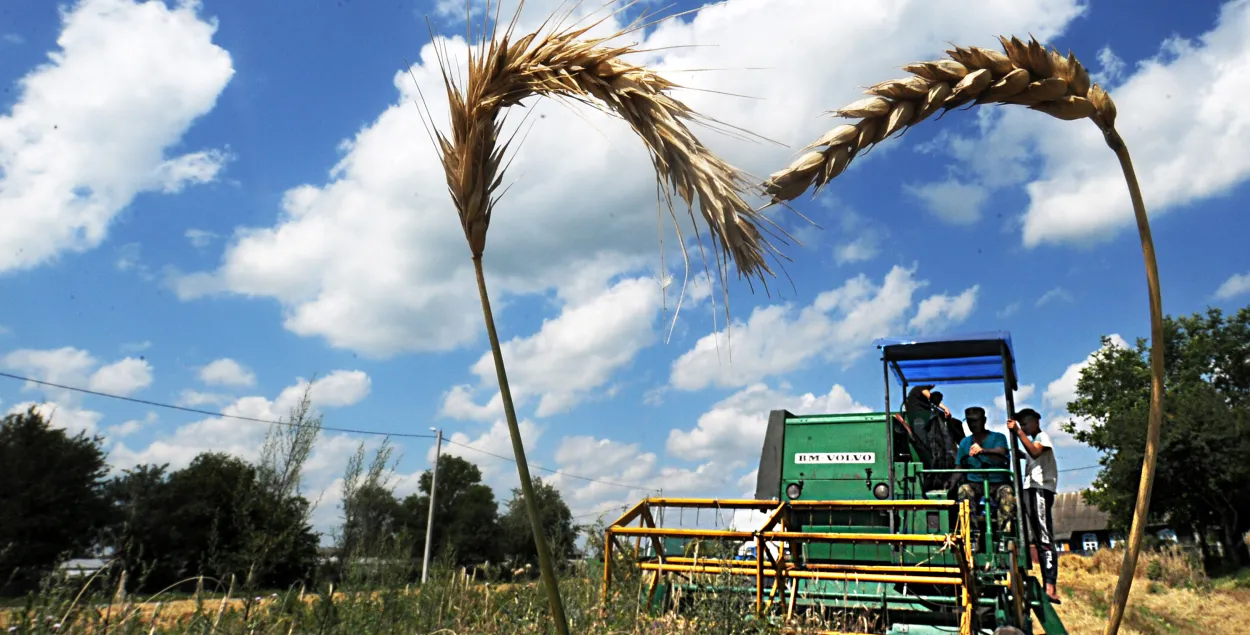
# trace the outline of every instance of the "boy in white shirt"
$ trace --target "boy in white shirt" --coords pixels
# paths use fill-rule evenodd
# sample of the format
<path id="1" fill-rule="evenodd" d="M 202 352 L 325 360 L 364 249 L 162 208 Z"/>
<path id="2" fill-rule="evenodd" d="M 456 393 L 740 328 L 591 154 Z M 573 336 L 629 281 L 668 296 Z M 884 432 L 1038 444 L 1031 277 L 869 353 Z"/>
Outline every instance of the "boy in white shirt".
<path id="1" fill-rule="evenodd" d="M 1018 437 L 1027 455 L 1022 501 L 1026 517 L 1041 563 L 1046 593 L 1054 604 L 1060 603 L 1056 590 L 1058 555 L 1053 540 L 1053 524 L 1052 509 L 1057 486 L 1058 471 L 1053 449 L 1053 444 L 1048 434 L 1041 429 L 1040 414 L 1029 407 L 1017 413 L 1016 418 L 1020 421 L 1010 420 L 1006 423 L 1009 431 Z"/>

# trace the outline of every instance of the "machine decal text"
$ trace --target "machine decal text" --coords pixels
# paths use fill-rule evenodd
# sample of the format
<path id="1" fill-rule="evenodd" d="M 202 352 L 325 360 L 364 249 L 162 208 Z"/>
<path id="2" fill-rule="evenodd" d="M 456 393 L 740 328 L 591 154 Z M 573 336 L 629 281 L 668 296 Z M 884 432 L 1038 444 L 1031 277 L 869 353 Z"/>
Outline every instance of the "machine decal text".
<path id="1" fill-rule="evenodd" d="M 875 463 L 875 452 L 843 452 L 841 453 L 795 453 L 795 464 L 854 464 Z"/>

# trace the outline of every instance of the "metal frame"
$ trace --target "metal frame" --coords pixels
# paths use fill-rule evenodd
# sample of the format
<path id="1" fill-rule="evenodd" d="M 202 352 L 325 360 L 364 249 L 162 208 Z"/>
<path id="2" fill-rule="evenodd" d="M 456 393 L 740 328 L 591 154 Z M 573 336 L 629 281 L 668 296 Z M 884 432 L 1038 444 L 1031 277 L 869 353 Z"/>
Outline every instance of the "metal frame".
<path id="1" fill-rule="evenodd" d="M 990 375 L 979 374 L 975 375 L 953 373 L 948 376 L 926 377 L 923 383 L 977 383 L 1002 382 L 1008 418 L 1015 419 L 1014 391 L 1019 387 L 1014 355 L 1009 345 L 1011 335 L 1005 331 L 946 339 L 933 338 L 923 341 L 909 341 L 882 339 L 877 341 L 877 347 L 881 350 L 886 400 L 886 414 L 890 432 L 888 438 L 890 454 L 893 458 L 893 412 L 890 405 L 890 368 L 894 369 L 905 397 L 909 383 L 906 373 L 898 362 L 904 355 L 890 355 L 895 351 L 933 349 L 933 354 L 908 356 L 905 361 L 944 361 L 992 357 L 987 351 L 996 350 L 1001 361 L 1000 372 Z M 1023 480 L 1020 462 L 1023 458 L 1017 437 L 1009 434 L 1011 458 L 1009 462 L 1015 499 L 1015 536 L 1018 545 L 1029 545 L 1030 532 L 1023 515 Z M 1032 567 L 1030 552 L 1026 547 L 1023 551 L 1026 571 Z M 893 460 L 889 465 L 891 488 L 896 483 L 895 466 Z M 941 472 L 969 473 L 975 471 L 957 468 Z M 951 349 L 951 353 L 941 354 L 936 351 L 942 348 Z M 895 530 L 891 516 L 891 531 Z M 931 474 L 938 471 L 925 470 Z"/>
<path id="2" fill-rule="evenodd" d="M 647 596 L 651 600 L 661 579 L 667 574 L 722 574 L 754 578 L 756 615 L 760 616 L 769 611 L 782 588 L 791 588 L 786 617 L 793 613 L 796 587 L 790 580 L 804 579 L 944 585 L 957 587 L 956 599 L 961 609 L 960 634 L 973 634 L 973 608 L 978 602 L 971 530 L 971 505 L 950 500 L 776 501 L 769 500 L 727 499 L 646 498 L 605 528 L 603 601 L 607 606 L 613 574 L 614 552 L 624 549 L 617 537 L 651 538 L 655 554 L 654 558 L 639 562 L 639 568 L 652 574 Z M 795 509 L 810 510 L 880 509 L 895 510 L 953 510 L 957 513 L 954 531 L 949 534 L 836 533 L 791 531 L 790 513 Z M 957 550 L 959 566 L 818 564 L 795 562 L 794 555 L 801 553 L 800 543 L 862 542 L 940 546 Z M 658 527 L 653 512 L 665 508 L 685 508 L 731 510 L 752 510 L 769 513 L 766 521 L 758 530 L 746 531 Z M 665 555 L 663 537 L 683 537 L 741 541 L 752 540 L 757 548 L 754 561 Z M 767 602 L 763 597 L 767 578 L 773 579 Z M 776 543 L 779 547 L 775 556 L 765 547 L 765 543 Z"/>

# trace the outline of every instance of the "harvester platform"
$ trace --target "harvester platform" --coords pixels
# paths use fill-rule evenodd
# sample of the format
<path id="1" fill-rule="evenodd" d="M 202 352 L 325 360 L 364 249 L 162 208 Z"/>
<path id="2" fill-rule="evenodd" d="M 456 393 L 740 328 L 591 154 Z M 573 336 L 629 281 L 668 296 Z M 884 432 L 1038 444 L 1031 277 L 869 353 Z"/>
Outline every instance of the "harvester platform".
<path id="1" fill-rule="evenodd" d="M 837 598 L 842 609 L 875 609 L 892 604 L 901 611 L 916 603 L 942 604 L 959 615 L 959 633 L 972 635 L 977 594 L 970 504 L 947 500 L 777 501 L 768 500 L 647 498 L 640 502 L 605 529 L 604 599 L 606 603 L 613 577 L 614 554 L 625 550 L 619 539 L 636 537 L 635 552 L 637 567 L 648 574 L 647 600 L 654 603 L 661 585 L 693 590 L 725 585 L 724 577 L 746 579 L 754 592 L 756 614 L 761 616 L 784 604 L 787 622 L 798 606 L 824 604 L 820 599 Z M 828 511 L 920 511 L 941 509 L 956 512 L 955 532 L 947 533 L 902 533 L 799 531 L 794 519 L 796 513 L 810 514 Z M 664 508 L 742 510 L 767 513 L 763 526 L 751 531 L 695 528 L 665 528 L 655 522 Z M 909 563 L 905 557 L 893 562 L 867 564 L 811 561 L 812 545 L 855 544 L 887 545 L 902 553 L 909 547 L 929 548 L 929 560 Z M 668 554 L 664 539 L 752 542 L 755 556 L 739 560 L 715 554 L 701 556 L 687 548 L 679 554 Z M 887 592 L 888 587 L 901 586 L 905 588 L 944 587 L 947 591 L 936 596 Z M 642 556 L 641 544 L 644 539 L 650 542 L 650 554 Z M 955 564 L 931 564 L 937 555 Z M 681 582 L 664 584 L 668 577 L 679 577 Z M 847 583 L 853 583 L 856 590 L 852 593 Z"/>

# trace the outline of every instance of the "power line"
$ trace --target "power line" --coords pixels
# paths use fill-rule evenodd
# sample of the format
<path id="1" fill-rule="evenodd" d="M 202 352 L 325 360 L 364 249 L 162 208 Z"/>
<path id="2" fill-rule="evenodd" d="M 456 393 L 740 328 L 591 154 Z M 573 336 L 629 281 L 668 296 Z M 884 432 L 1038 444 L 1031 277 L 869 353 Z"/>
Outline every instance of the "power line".
<path id="1" fill-rule="evenodd" d="M 4 372 L 0 372 L 0 377 L 23 381 L 54 388 L 155 407 L 181 411 L 213 417 L 297 428 L 310 427 L 309 425 L 285 421 L 277 421 L 211 411 L 97 391 L 84 388 L 59 384 Z M 320 430 L 358 435 L 421 439 L 434 439 L 436 435 L 415 433 L 394 433 L 371 430 L 323 426 L 319 426 Z M 633 490 L 658 491 L 658 488 L 628 485 L 568 473 L 530 463 L 528 467 L 571 478 Z M 516 459 L 444 438 L 448 443 L 514 463 Z"/>
<path id="2" fill-rule="evenodd" d="M 219 418 L 224 418 L 271 425 L 278 425 L 296 428 L 309 427 L 304 424 L 284 421 L 277 421 L 211 411 L 102 392 L 79 387 L 64 385 L 8 373 L 0 372 L 0 377 L 96 396 Z M 436 435 L 428 434 L 396 432 L 392 433 L 373 430 L 320 426 L 321 430 L 358 435 L 421 439 L 434 439 Z M 631 490 L 648 491 L 660 491 L 659 488 L 625 484 L 587 477 L 560 471 L 531 463 L 529 466 L 546 472 L 593 483 L 598 483 Z M 515 458 L 498 454 L 449 439 L 444 439 L 448 443 L 516 464 Z M 1069 468 L 1057 471 L 1063 473 L 1098 468 L 1099 464 L 1073 468 Z"/>
<path id="3" fill-rule="evenodd" d="M 1080 467 L 1057 470 L 1057 472 L 1061 473 L 1086 470 L 1089 469 L 1100 468 L 1100 465 L 1089 465 Z"/>

